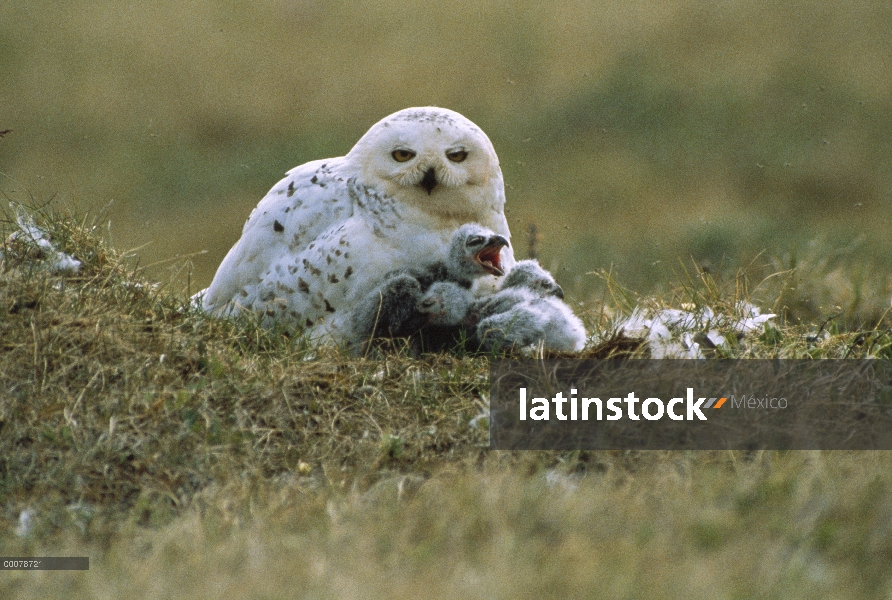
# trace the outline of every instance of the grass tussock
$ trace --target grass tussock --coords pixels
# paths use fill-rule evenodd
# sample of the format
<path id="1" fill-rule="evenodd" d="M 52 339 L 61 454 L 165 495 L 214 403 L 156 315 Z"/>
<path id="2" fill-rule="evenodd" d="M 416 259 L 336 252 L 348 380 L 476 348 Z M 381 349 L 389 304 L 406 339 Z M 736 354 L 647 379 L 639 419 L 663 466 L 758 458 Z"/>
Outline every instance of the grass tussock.
<path id="1" fill-rule="evenodd" d="M 179 295 L 148 280 L 132 259 L 104 243 L 97 222 L 46 207 L 36 218 L 55 246 L 83 263 L 78 273 L 55 273 L 11 243 L 4 244 L 0 278 L 0 541 L 7 556 L 90 555 L 90 572 L 10 572 L 0 583 L 0 595 L 7 597 L 233 596 L 386 597 L 880 597 L 891 592 L 892 456 L 884 452 L 489 452 L 484 412 L 488 399 L 488 357 L 448 354 L 414 356 L 398 350 L 355 359 L 331 348 L 313 348 L 285 332 L 264 330 L 248 319 L 222 322 L 191 311 Z M 646 354 L 648 348 L 610 328 L 642 301 L 657 308 L 710 306 L 720 314 L 773 289 L 744 273 L 729 282 L 692 270 L 665 298 L 641 298 L 604 275 L 613 300 L 583 315 L 595 336 L 588 355 Z M 722 357 L 891 357 L 892 340 L 882 315 L 875 326 L 846 328 L 844 319 L 821 322 L 790 318 L 780 314 L 773 324 L 728 344 Z"/>
<path id="2" fill-rule="evenodd" d="M 40 261 L 23 262 L 5 269 L 0 289 L 4 394 L 2 420 L 6 473 L 13 474 L 17 485 L 3 489 L 6 502 L 56 495 L 59 502 L 84 502 L 111 509 L 132 507 L 146 496 L 164 498 L 176 507 L 211 481 L 226 481 L 230 474 L 266 478 L 293 471 L 313 472 L 344 482 L 342 473 L 429 462 L 457 447 L 487 443 L 485 432 L 469 429 L 468 422 L 482 410 L 488 378 L 486 359 L 461 359 L 444 354 L 421 361 L 396 352 L 378 360 L 349 360 L 335 349 L 312 349 L 294 341 L 284 332 L 264 330 L 248 319 L 232 322 L 207 319 L 144 278 L 87 228 L 59 219 L 50 233 L 55 243 L 85 260 L 79 274 L 62 276 L 40 269 Z"/>

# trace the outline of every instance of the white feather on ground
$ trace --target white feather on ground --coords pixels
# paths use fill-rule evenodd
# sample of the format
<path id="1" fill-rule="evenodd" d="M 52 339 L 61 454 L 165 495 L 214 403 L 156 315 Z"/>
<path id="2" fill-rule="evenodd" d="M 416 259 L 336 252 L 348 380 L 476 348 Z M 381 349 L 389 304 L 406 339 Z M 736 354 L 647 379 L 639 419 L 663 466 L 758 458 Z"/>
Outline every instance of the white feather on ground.
<path id="1" fill-rule="evenodd" d="M 42 267 L 58 273 L 78 273 L 82 265 L 80 261 L 68 254 L 59 251 L 49 238 L 48 234 L 35 224 L 33 217 L 20 205 L 12 202 L 11 206 L 16 213 L 16 220 L 19 230 L 11 234 L 5 244 L 9 252 L 9 256 L 0 250 L 0 261 L 12 258 L 23 260 L 30 260 Z"/>
<path id="2" fill-rule="evenodd" d="M 714 347 L 721 347 L 727 343 L 727 335 L 736 335 L 741 336 L 760 331 L 777 315 L 773 314 L 762 314 L 759 308 L 747 302 L 741 302 L 735 308 L 735 315 L 717 314 L 709 305 L 698 309 L 668 309 L 650 310 L 639 307 L 634 310 L 631 315 L 617 325 L 617 330 L 631 336 L 647 338 L 652 358 L 704 358 L 700 342 L 695 341 L 695 337 Z"/>

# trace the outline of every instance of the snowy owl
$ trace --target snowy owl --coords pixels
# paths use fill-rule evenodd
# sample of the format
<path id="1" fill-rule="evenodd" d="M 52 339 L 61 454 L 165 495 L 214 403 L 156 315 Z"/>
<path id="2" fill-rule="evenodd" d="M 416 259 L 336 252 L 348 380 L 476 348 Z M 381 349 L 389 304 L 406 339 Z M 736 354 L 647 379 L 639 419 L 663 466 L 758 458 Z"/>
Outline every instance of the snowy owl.
<path id="1" fill-rule="evenodd" d="M 506 238 L 479 224 L 464 224 L 453 234 L 445 260 L 434 263 L 423 269 L 412 269 L 392 272 L 369 294 L 361 300 L 351 315 L 349 327 L 351 347 L 355 350 L 364 350 L 369 340 L 376 338 L 415 337 L 424 350 L 438 350 L 455 344 L 456 325 L 462 320 L 475 297 L 471 289 L 477 279 L 490 275 L 499 277 L 503 275 L 501 253 L 509 244 Z"/>
<path id="2" fill-rule="evenodd" d="M 496 153 L 486 134 L 464 116 L 445 108 L 426 107 L 404 109 L 377 122 L 344 157 L 309 162 L 294 169 L 268 193 L 249 216 L 239 240 L 223 260 L 210 286 L 192 299 L 210 313 L 225 316 L 247 311 L 258 314 L 266 323 L 281 322 L 305 331 L 312 340 L 339 342 L 350 340 L 350 314 L 392 271 L 422 268 L 445 258 L 452 234 L 461 224 L 477 222 L 509 240 L 510 234 L 504 214 L 504 184 Z M 502 257 L 503 270 L 510 270 L 515 261 L 509 245 Z"/>

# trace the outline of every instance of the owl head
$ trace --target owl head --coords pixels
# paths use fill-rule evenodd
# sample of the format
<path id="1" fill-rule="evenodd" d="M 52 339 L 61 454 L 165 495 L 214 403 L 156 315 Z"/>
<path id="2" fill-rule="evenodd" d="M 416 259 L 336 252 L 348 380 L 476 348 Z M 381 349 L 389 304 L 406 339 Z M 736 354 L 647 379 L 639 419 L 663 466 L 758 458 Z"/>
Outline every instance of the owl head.
<path id="1" fill-rule="evenodd" d="M 433 107 L 405 109 L 388 116 L 377 123 L 360 139 L 347 155 L 347 159 L 362 182 L 400 201 L 414 205 L 426 212 L 461 222 L 476 221 L 487 223 L 489 213 L 502 211 L 504 204 L 504 186 L 497 156 L 490 141 L 480 128 L 463 116 L 451 110 Z"/>
<path id="2" fill-rule="evenodd" d="M 525 288 L 533 292 L 540 297 L 554 296 L 560 299 L 564 298 L 564 291 L 551 274 L 539 265 L 535 259 L 518 261 L 503 282 L 503 289 L 514 288 Z"/>

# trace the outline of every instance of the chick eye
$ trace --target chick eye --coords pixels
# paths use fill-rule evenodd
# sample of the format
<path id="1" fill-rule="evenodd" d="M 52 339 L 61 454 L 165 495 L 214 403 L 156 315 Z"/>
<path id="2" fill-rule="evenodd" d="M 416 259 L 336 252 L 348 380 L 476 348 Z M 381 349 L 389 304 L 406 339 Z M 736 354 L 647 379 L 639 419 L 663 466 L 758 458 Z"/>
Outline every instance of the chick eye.
<path id="1" fill-rule="evenodd" d="M 447 152 L 446 155 L 449 160 L 456 163 L 464 161 L 467 158 L 468 152 L 464 150 L 455 150 L 457 151 Z"/>
<path id="2" fill-rule="evenodd" d="M 482 244 L 485 240 L 485 238 L 481 236 L 470 236 L 467 241 L 467 245 L 473 247 Z"/>
<path id="3" fill-rule="evenodd" d="M 416 156 L 416 153 L 410 150 L 401 149 L 397 149 L 392 152 L 392 157 L 398 162 L 405 162 L 411 159 Z"/>

